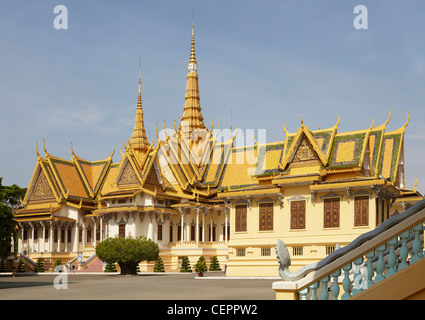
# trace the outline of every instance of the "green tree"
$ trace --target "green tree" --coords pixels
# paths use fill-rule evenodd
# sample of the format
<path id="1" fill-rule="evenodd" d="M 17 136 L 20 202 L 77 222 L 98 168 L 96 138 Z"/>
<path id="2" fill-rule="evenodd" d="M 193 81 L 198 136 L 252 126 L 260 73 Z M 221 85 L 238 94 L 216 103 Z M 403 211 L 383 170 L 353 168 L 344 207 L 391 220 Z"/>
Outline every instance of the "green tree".
<path id="1" fill-rule="evenodd" d="M 183 256 L 185 257 L 182 257 L 181 268 L 180 267 L 180 272 L 192 272 L 192 270 L 190 264 L 189 258 L 187 256 Z"/>
<path id="2" fill-rule="evenodd" d="M 220 265 L 218 260 L 216 256 L 214 256 L 211 258 L 209 271 L 221 271 Z"/>
<path id="3" fill-rule="evenodd" d="M 44 264 L 42 259 L 40 258 L 38 258 L 36 264 L 34 271 L 35 272 L 40 273 L 44 272 Z"/>
<path id="4" fill-rule="evenodd" d="M 118 263 L 120 267 L 122 275 L 133 274 L 137 274 L 137 267 L 140 262 L 145 261 L 155 261 L 159 254 L 159 246 L 153 241 L 143 236 L 135 238 L 125 238 L 117 236 L 116 237 L 107 239 L 98 244 L 96 248 L 96 255 L 103 261 L 107 263 Z"/>
<path id="5" fill-rule="evenodd" d="M 2 183 L 2 179 L 4 179 L 0 177 L 0 202 L 10 207 L 17 208 L 21 207 L 20 206 L 20 199 L 24 197 L 26 193 L 27 189 L 25 188 L 21 188 L 15 184 L 11 186 L 3 186 Z"/>
<path id="6" fill-rule="evenodd" d="M 207 270 L 207 267 L 205 258 L 202 256 L 201 255 L 197 262 L 195 266 L 195 271 L 202 276 Z"/>
<path id="7" fill-rule="evenodd" d="M 25 266 L 22 259 L 19 259 L 18 265 L 17 268 L 17 272 L 25 272 Z"/>
<path id="8" fill-rule="evenodd" d="M 16 227 L 16 223 L 13 219 L 12 211 L 10 207 L 1 203 L 0 204 L 0 257 L 6 257 L 10 251 L 11 247 L 12 238 L 16 238 L 17 233 L 15 229 Z"/>
<path id="9" fill-rule="evenodd" d="M 164 266 L 162 258 L 158 256 L 157 260 L 155 261 L 154 272 L 165 272 Z"/>
<path id="10" fill-rule="evenodd" d="M 10 251 L 12 238 L 16 239 L 15 240 L 15 245 L 17 239 L 16 222 L 13 220 L 12 207 L 16 209 L 20 207 L 20 199 L 24 197 L 27 190 L 16 185 L 8 186 L 2 186 L 2 179 L 0 176 L 0 257 L 6 257 Z"/>

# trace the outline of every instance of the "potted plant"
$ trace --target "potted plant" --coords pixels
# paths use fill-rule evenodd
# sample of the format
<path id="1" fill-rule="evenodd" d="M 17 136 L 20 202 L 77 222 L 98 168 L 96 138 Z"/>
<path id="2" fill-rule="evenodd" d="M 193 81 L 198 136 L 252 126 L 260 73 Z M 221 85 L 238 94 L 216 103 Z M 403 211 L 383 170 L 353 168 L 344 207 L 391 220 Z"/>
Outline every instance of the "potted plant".
<path id="1" fill-rule="evenodd" d="M 207 270 L 207 266 L 205 260 L 199 259 L 195 266 L 195 270 L 198 274 L 199 277 L 203 277 L 204 272 L 208 271 Z"/>

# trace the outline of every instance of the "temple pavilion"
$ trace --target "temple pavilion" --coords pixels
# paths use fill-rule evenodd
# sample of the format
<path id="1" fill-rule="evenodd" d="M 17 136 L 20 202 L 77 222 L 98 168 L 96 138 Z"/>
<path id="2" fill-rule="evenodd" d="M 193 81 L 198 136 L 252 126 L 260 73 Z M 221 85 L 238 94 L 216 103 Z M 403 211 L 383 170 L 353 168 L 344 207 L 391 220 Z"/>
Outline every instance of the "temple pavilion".
<path id="1" fill-rule="evenodd" d="M 391 117 L 391 111 L 386 122 L 377 126 L 372 122 L 356 131 L 338 132 L 339 117 L 335 116 L 336 124 L 331 128 L 310 130 L 301 118 L 299 129 L 292 133 L 282 130 L 282 141 L 248 146 L 235 146 L 236 129 L 226 136 L 220 128 L 207 127 L 202 114 L 195 47 L 194 29 L 193 25 L 183 110 L 178 122 L 160 138 L 157 127 L 157 138 L 149 142 L 145 129 L 142 103 L 140 74 L 137 106 L 133 131 L 121 154 L 120 162 L 114 163 L 112 159 L 115 149 L 104 160 L 90 161 L 78 157 L 71 148 L 71 160 L 62 159 L 50 154 L 43 142 L 44 156 L 36 149 L 38 158 L 21 209 L 13 213 L 19 226 L 17 251 L 34 261 L 41 257 L 49 267 L 59 258 L 63 262 L 74 261 L 78 255 L 95 261 L 95 246 L 105 238 L 117 236 L 128 237 L 146 236 L 158 243 L 166 271 L 178 271 L 182 257 L 188 256 L 192 266 L 202 254 L 209 265 L 210 257 L 216 256 L 228 276 L 278 276 L 278 265 L 274 249 L 278 237 L 284 241 L 290 251 L 293 269 L 321 259 L 332 252 L 336 245 L 344 246 L 361 234 L 371 230 L 391 216 L 400 213 L 423 197 L 415 189 L 407 189 L 405 183 L 404 134 L 410 118 L 397 130 L 388 132 L 386 127 Z M 140 271 L 153 271 L 153 263 L 140 263 Z"/>

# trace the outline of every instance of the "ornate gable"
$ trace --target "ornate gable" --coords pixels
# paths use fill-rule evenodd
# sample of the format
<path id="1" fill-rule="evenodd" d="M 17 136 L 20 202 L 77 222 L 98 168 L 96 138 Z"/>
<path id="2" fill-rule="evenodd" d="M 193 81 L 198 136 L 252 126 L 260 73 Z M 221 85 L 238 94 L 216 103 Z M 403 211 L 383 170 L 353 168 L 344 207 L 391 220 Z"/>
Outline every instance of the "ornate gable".
<path id="1" fill-rule="evenodd" d="M 119 177 L 118 178 L 117 183 L 118 187 L 139 186 L 140 182 L 135 171 L 133 167 L 128 159 L 125 159 L 125 163 L 121 173 Z"/>
<path id="2" fill-rule="evenodd" d="M 317 160 L 319 159 L 311 144 L 309 140 L 308 140 L 305 135 L 302 139 L 300 144 L 293 157 L 292 162 L 301 162 L 306 161 Z"/>
<path id="3" fill-rule="evenodd" d="M 42 169 L 40 167 L 40 172 L 36 181 L 29 199 L 29 202 L 34 201 L 45 201 L 56 200 L 55 196 L 51 188 L 47 178 Z"/>

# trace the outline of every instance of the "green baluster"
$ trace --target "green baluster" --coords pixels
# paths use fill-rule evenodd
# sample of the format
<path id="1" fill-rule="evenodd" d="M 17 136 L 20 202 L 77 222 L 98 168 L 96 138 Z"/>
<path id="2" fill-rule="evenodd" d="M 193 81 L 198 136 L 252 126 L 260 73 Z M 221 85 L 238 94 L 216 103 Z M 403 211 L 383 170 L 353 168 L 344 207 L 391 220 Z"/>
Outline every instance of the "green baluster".
<path id="1" fill-rule="evenodd" d="M 367 268 L 366 266 L 367 274 L 367 288 L 371 287 L 374 284 L 372 279 L 374 275 L 374 270 L 372 262 L 372 260 L 375 254 L 375 250 L 372 250 L 365 255 L 367 259 Z M 365 287 L 362 288 L 366 289 Z"/>
<path id="2" fill-rule="evenodd" d="M 301 296 L 301 300 L 307 300 L 307 296 L 310 290 L 309 287 L 307 287 L 305 288 L 299 292 Z"/>
<path id="3" fill-rule="evenodd" d="M 375 284 L 384 279 L 385 279 L 385 275 L 384 277 L 383 273 L 385 269 L 385 263 L 383 255 L 386 247 L 386 244 L 384 244 L 376 248 L 376 250 L 378 253 L 378 260 L 376 263 L 376 271 L 377 275 L 375 279 Z"/>
<path id="4" fill-rule="evenodd" d="M 362 282 L 363 282 L 361 273 L 360 272 L 360 265 L 361 265 L 363 261 L 363 257 L 360 257 L 353 261 L 355 266 L 355 271 L 353 279 L 354 284 L 352 292 L 352 295 L 354 295 L 362 291 Z"/>
<path id="5" fill-rule="evenodd" d="M 310 300 L 318 300 L 318 298 L 316 292 L 317 289 L 319 285 L 319 282 L 317 282 L 313 284 L 309 286 L 309 287 L 311 291 L 311 295 Z"/>
<path id="6" fill-rule="evenodd" d="M 344 272 L 343 287 L 344 291 L 345 291 L 341 298 L 343 300 L 349 299 L 351 296 L 350 292 L 351 286 L 351 281 L 349 278 L 349 272 L 351 268 L 351 263 L 348 264 L 342 268 Z"/>
<path id="7" fill-rule="evenodd" d="M 422 221 L 421 223 L 413 227 L 412 229 L 414 233 L 414 239 L 412 244 L 411 257 L 411 263 L 413 263 L 421 259 L 421 248 L 420 233 L 422 229 Z"/>
<path id="8" fill-rule="evenodd" d="M 395 246 L 397 243 L 397 237 L 396 237 L 388 241 L 389 249 L 389 253 L 387 257 L 387 269 L 385 274 L 387 278 L 388 277 L 393 274 L 397 272 L 397 257 L 395 253 Z"/>
<path id="9" fill-rule="evenodd" d="M 333 274 L 332 272 L 333 281 L 332 288 L 331 286 L 331 291 L 333 298 L 333 300 L 337 300 L 340 292 L 340 288 L 338 282 L 338 278 L 341 274 L 341 270 L 336 270 Z"/>
<path id="10" fill-rule="evenodd" d="M 407 244 L 407 240 L 410 234 L 410 231 L 408 230 L 400 234 L 400 238 L 402 243 L 399 252 L 400 257 L 401 261 L 398 267 L 398 270 L 400 270 L 408 266 L 407 259 L 409 251 L 408 248 Z"/>
<path id="11" fill-rule="evenodd" d="M 327 300 L 329 299 L 329 295 L 327 287 L 327 285 L 330 279 L 330 276 L 323 277 L 320 281 L 322 285 L 322 291 L 321 289 L 320 299 L 323 300 Z"/>

